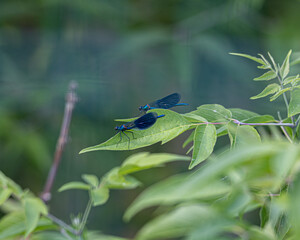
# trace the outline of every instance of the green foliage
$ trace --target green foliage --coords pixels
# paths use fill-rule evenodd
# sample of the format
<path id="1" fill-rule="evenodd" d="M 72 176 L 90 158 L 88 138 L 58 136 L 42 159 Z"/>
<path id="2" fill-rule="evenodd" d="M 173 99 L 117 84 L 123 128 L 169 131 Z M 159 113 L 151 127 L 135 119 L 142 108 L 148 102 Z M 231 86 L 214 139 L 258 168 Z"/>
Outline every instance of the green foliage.
<path id="1" fill-rule="evenodd" d="M 286 119 L 276 119 L 270 115 L 263 115 L 237 108 L 228 109 L 219 104 L 205 104 L 188 113 L 180 114 L 170 110 L 161 109 L 151 110 L 166 116 L 157 120 L 153 126 L 145 130 L 132 130 L 133 136 L 129 134 L 128 138 L 118 134 L 101 144 L 83 149 L 80 153 L 99 150 L 129 150 L 141 148 L 160 142 L 164 144 L 189 130 L 191 132 L 183 144 L 183 148 L 191 145 L 188 152 L 192 151 L 192 158 L 168 153 L 152 153 L 142 152 L 131 155 L 119 166 L 114 167 L 100 178 L 95 175 L 82 174 L 83 181 L 75 181 L 64 184 L 58 191 L 62 191 L 74 189 L 88 191 L 89 201 L 82 218 L 78 217 L 78 222 L 71 227 L 56 220 L 50 215 L 44 203 L 30 192 L 22 189 L 0 171 L 0 205 L 9 212 L 0 220 L 0 239 L 10 239 L 22 236 L 34 239 L 100 239 L 123 239 L 90 231 L 86 227 L 87 219 L 92 207 L 103 205 L 108 201 L 112 189 L 126 190 L 142 186 L 142 182 L 134 174 L 141 171 L 163 166 L 168 163 L 179 161 L 190 161 L 189 169 L 199 167 L 192 172 L 187 172 L 165 178 L 142 191 L 124 213 L 124 220 L 128 221 L 147 208 L 154 207 L 159 208 L 139 230 L 134 238 L 138 240 L 179 239 L 196 240 L 233 239 L 295 239 L 299 236 L 300 168 L 299 132 L 300 94 L 299 75 L 289 76 L 291 51 L 289 52 L 281 65 L 277 64 L 270 53 L 268 61 L 261 53 L 258 58 L 243 54 L 234 54 L 254 61 L 260 64 L 259 68 L 268 71 L 261 76 L 253 79 L 257 81 L 270 81 L 277 78 L 279 83 L 271 83 L 259 94 L 251 98 L 256 99 L 271 95 L 271 102 L 282 95 L 288 112 Z M 214 152 L 216 141 L 220 136 L 226 136 L 229 144 L 224 149 Z M 259 226 L 252 223 L 247 217 L 252 213 L 259 213 Z M 10 208 L 5 206 L 10 204 L 13 200 L 22 203 L 21 207 Z M 135 118 L 117 120 L 125 122 L 131 121 Z M 267 129 L 263 128 L 256 129 L 257 126 L 263 127 L 271 126 Z"/>
<path id="2" fill-rule="evenodd" d="M 292 51 L 291 49 L 288 53 L 281 66 L 278 64 L 276 64 L 273 58 L 269 52 L 268 54 L 272 64 L 266 59 L 263 55 L 259 54 L 260 58 L 257 58 L 246 54 L 242 54 L 230 53 L 233 55 L 244 57 L 252 60 L 263 65 L 258 67 L 265 70 L 269 70 L 261 76 L 253 79 L 256 81 L 268 81 L 276 78 L 280 84 L 274 83 L 267 85 L 265 89 L 259 94 L 255 96 L 251 97 L 251 99 L 256 99 L 264 97 L 273 94 L 270 99 L 270 101 L 273 101 L 283 94 L 285 103 L 288 107 L 288 117 L 291 117 L 300 113 L 300 104 L 299 91 L 297 90 L 300 87 L 299 82 L 299 75 L 293 76 L 288 76 L 290 69 L 290 58 Z M 291 98 L 289 104 L 287 101 L 286 92 L 291 92 Z"/>
<path id="3" fill-rule="evenodd" d="M 192 160 L 190 165 L 189 168 L 192 168 L 200 163 L 209 157 L 213 151 L 215 143 L 217 138 L 216 129 L 214 125 L 207 124 L 205 125 L 200 125 L 196 127 L 194 135 L 194 147 Z"/>
<path id="4" fill-rule="evenodd" d="M 156 124 L 152 127 L 148 129 L 141 131 L 137 130 L 133 132 L 134 136 L 130 136 L 130 143 L 124 135 L 121 139 L 121 133 L 117 134 L 105 142 L 101 144 L 81 150 L 80 153 L 99 150 L 130 150 L 148 146 L 161 141 L 163 144 L 171 140 L 183 132 L 187 130 L 190 126 L 190 122 L 180 115 L 172 111 L 168 110 L 158 109 L 154 111 L 159 115 L 165 114 L 165 116 L 158 119 Z"/>
<path id="5" fill-rule="evenodd" d="M 299 88 L 295 88 L 291 93 L 291 98 L 288 110 L 288 116 L 290 117 L 300 113 L 300 90 Z"/>
<path id="6" fill-rule="evenodd" d="M 22 234 L 23 234 L 25 238 L 29 236 L 32 232 L 40 227 L 53 228 L 53 226 L 50 221 L 44 219 L 42 216 L 46 216 L 48 213 L 47 207 L 45 205 L 38 197 L 34 197 L 33 194 L 28 191 L 24 191 L 15 183 L 11 179 L 7 177 L 0 171 L 0 207 L 5 205 L 6 203 L 10 201 L 10 197 L 14 197 L 21 202 L 23 207 L 21 209 L 17 207 L 13 208 L 5 217 L 0 220 L 0 239 L 5 239 Z"/>
<path id="7" fill-rule="evenodd" d="M 27 238 L 31 232 L 33 232 L 36 227 L 37 227 L 40 216 L 40 214 L 47 215 L 47 209 L 42 201 L 38 198 L 29 197 L 24 199 L 24 204 L 25 216 L 26 222 L 25 220 L 26 229 L 25 236 L 23 237 Z"/>

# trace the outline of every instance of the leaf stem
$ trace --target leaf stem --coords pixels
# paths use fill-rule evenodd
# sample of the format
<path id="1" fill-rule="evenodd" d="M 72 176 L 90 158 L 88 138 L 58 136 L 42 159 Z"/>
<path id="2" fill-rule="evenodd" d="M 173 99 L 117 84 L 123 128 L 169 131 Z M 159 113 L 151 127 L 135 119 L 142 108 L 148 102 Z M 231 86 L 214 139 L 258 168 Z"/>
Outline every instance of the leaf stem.
<path id="1" fill-rule="evenodd" d="M 289 141 L 291 144 L 292 142 L 292 140 L 286 130 L 283 126 L 280 126 L 281 129 L 286 137 Z M 278 117 L 281 122 L 282 120 L 281 115 L 279 111 L 278 112 Z M 294 135 L 294 130 L 293 133 Z"/>
<path id="2" fill-rule="evenodd" d="M 61 220 L 49 213 L 47 213 L 49 214 L 45 216 L 50 219 L 52 221 L 58 225 L 62 228 L 69 231 L 70 232 L 75 235 L 78 235 L 78 232 L 73 228 L 72 227 Z"/>
<path id="3" fill-rule="evenodd" d="M 284 89 L 283 84 L 279 71 L 276 71 L 276 73 L 278 80 L 280 84 L 281 90 L 282 90 Z M 283 96 L 287 111 L 287 116 L 288 114 L 289 105 L 288 102 L 287 97 L 285 92 L 284 91 Z M 295 118 L 291 117 L 292 122 L 295 126 L 294 120 L 294 119 Z"/>
<path id="4" fill-rule="evenodd" d="M 89 215 L 90 211 L 92 207 L 93 202 L 91 198 L 89 200 L 83 216 L 79 231 L 78 230 L 77 235 L 81 235 L 81 234 L 83 231 L 87 221 L 87 219 Z"/>
<path id="5" fill-rule="evenodd" d="M 280 122 L 276 123 L 249 123 L 239 122 L 241 121 L 234 119 L 230 119 L 235 123 L 241 125 L 258 126 L 281 126 L 294 128 L 297 125 L 290 123 L 284 123 Z M 228 124 L 225 122 L 213 122 L 215 123 L 209 122 L 202 122 L 204 123 L 200 123 L 190 124 L 196 126 L 204 124 L 211 124 L 215 125 L 222 124 Z"/>

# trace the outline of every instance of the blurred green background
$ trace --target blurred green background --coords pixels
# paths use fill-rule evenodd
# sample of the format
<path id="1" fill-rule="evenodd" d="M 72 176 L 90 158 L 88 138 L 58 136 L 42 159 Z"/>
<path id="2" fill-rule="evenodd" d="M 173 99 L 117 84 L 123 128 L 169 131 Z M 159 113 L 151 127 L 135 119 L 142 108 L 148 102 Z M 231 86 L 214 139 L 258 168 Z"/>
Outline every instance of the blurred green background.
<path id="1" fill-rule="evenodd" d="M 188 107 L 176 108 L 180 112 L 190 111 L 202 104 L 215 103 L 230 107 L 237 107 L 277 116 L 277 108 L 285 115 L 283 102 L 277 99 L 272 105 L 266 99 L 250 101 L 249 97 L 257 94 L 266 84 L 250 81 L 262 73 L 252 62 L 229 55 L 229 51 L 253 54 L 270 52 L 280 63 L 290 48 L 296 53 L 300 47 L 300 1 L 294 0 L 213 0 L 86 0 L 59 1 L 51 0 L 1 0 L 0 5 L 0 170 L 25 188 L 29 188 L 37 194 L 41 192 L 51 163 L 63 115 L 65 96 L 69 82 L 74 79 L 78 84 L 79 101 L 76 105 L 71 124 L 69 141 L 66 147 L 53 190 L 53 198 L 49 205 L 53 214 L 68 222 L 71 213 L 76 214 L 83 211 L 87 200 L 86 192 L 74 191 L 56 193 L 58 187 L 69 181 L 79 180 L 83 173 L 95 174 L 100 177 L 135 151 L 127 152 L 95 152 L 77 155 L 82 148 L 103 142 L 114 134 L 115 123 L 113 119 L 130 117 L 138 115 L 137 107 L 174 92 L 182 93 L 182 102 L 190 103 Z M 132 191 L 113 191 L 108 203 L 93 210 L 88 224 L 89 228 L 123 236 L 132 236 L 148 217 L 147 212 L 140 214 L 129 224 L 122 223 L 123 211 L 142 189 Z M 178 163 L 159 169 L 144 171 L 137 176 L 144 181 L 146 186 L 178 172 L 187 171 L 187 164 Z M 181 148 L 185 135 L 162 146 L 158 144 L 142 150 L 147 151 L 185 154 L 186 150 Z M 226 139 L 218 145 L 226 144 Z"/>

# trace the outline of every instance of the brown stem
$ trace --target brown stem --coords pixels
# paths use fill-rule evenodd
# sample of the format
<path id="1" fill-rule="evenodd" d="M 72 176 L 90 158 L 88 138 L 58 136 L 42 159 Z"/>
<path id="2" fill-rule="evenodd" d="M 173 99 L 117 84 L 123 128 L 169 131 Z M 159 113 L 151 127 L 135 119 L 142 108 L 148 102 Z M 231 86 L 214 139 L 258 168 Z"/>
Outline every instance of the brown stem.
<path id="1" fill-rule="evenodd" d="M 41 198 L 44 202 L 48 202 L 51 198 L 51 189 L 56 176 L 57 171 L 61 158 L 64 147 L 67 141 L 68 136 L 68 132 L 72 116 L 72 112 L 75 104 L 77 100 L 77 96 L 75 92 L 76 86 L 77 88 L 77 83 L 73 81 L 69 84 L 69 89 L 66 95 L 66 101 L 64 115 L 60 133 L 57 143 L 55 152 L 53 162 L 48 174 L 47 180 L 42 193 L 40 196 Z"/>

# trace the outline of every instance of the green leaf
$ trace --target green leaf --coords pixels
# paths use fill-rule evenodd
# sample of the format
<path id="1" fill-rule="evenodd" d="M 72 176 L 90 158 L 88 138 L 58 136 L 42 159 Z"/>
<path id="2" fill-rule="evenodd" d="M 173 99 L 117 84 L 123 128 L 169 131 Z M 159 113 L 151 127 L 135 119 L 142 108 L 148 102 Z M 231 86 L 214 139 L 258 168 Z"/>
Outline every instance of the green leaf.
<path id="1" fill-rule="evenodd" d="M 269 162 L 273 160 L 274 156 L 284 151 L 291 151 L 291 148 L 298 148 L 298 145 L 292 145 L 285 141 L 265 142 L 242 145 L 234 150 L 219 155 L 219 157 L 214 157 L 191 175 L 180 175 L 166 180 L 147 189 L 140 195 L 138 197 L 127 210 L 124 217 L 127 220 L 143 209 L 152 206 L 159 205 L 166 206 L 177 203 L 197 199 L 197 194 L 199 194 L 198 200 L 202 198 L 200 193 L 204 188 L 208 194 L 220 188 L 215 187 L 215 184 L 223 184 L 219 191 L 225 191 L 226 187 L 226 180 L 220 181 L 220 176 L 228 176 L 228 172 L 234 169 L 242 169 L 247 166 L 247 174 L 243 171 L 245 177 L 250 178 L 251 181 L 255 180 L 258 172 L 264 174 L 266 164 L 269 168 Z M 225 193 L 220 193 L 224 197 Z M 248 172 L 248 170 L 251 165 L 251 168 Z M 267 188 L 267 193 L 270 191 Z M 230 188 L 235 186 L 228 186 Z M 213 195 L 216 197 L 220 195 Z M 261 177 L 258 181 L 262 179 Z"/>
<path id="2" fill-rule="evenodd" d="M 185 131 L 191 126 L 191 123 L 179 114 L 170 110 L 160 109 L 156 109 L 155 112 L 159 115 L 165 114 L 165 116 L 161 118 L 157 119 L 157 121 L 154 125 L 149 128 L 145 130 L 133 130 L 134 137 L 127 132 L 128 137 L 130 138 L 130 143 L 125 135 L 122 133 L 122 139 L 120 142 L 120 132 L 105 142 L 101 144 L 83 149 L 79 153 L 83 153 L 91 151 L 104 150 L 130 150 L 148 146 L 161 141 L 163 144 L 171 140 Z"/>
<path id="3" fill-rule="evenodd" d="M 0 188 L 0 205 L 1 205 L 9 198 L 12 193 L 12 190 L 8 188 Z"/>
<path id="4" fill-rule="evenodd" d="M 186 139 L 182 146 L 184 148 L 190 143 L 193 141 L 194 137 L 195 131 L 192 131 L 188 138 Z"/>
<path id="5" fill-rule="evenodd" d="M 25 223 L 25 216 L 24 211 L 15 211 L 6 215 L 0 219 L 0 240 L 17 239 L 21 239 L 21 235 L 24 234 L 25 230 L 26 230 Z M 37 229 L 53 229 L 54 227 L 51 221 L 42 217 L 38 222 L 37 227 L 38 225 Z"/>
<path id="6" fill-rule="evenodd" d="M 264 63 L 264 65 L 260 66 L 258 66 L 258 68 L 267 69 L 271 69 L 271 65 L 267 60 L 262 54 L 257 54 L 260 56 Z"/>
<path id="7" fill-rule="evenodd" d="M 230 142 L 230 144 L 231 148 L 234 148 L 236 144 L 236 137 L 237 133 L 238 125 L 232 122 L 229 122 L 227 125 L 228 131 L 228 135 Z"/>
<path id="8" fill-rule="evenodd" d="M 293 182 L 293 186 L 290 190 L 289 188 L 289 198 L 287 199 L 288 203 L 287 204 L 288 212 L 288 216 L 291 222 L 292 228 L 293 233 L 294 231 L 294 236 L 296 236 L 295 240 L 300 236 L 300 210 L 299 206 L 300 198 L 300 175 L 298 174 L 297 173 Z"/>
<path id="9" fill-rule="evenodd" d="M 58 191 L 61 192 L 67 190 L 73 189 L 86 190 L 90 190 L 91 186 L 82 182 L 78 182 L 74 181 L 75 182 L 71 182 L 67 183 L 60 187 Z"/>
<path id="10" fill-rule="evenodd" d="M 215 133 L 217 133 L 217 137 L 223 136 L 228 134 L 226 125 L 222 125 L 221 127 L 217 128 L 217 132 Z"/>
<path id="11" fill-rule="evenodd" d="M 269 84 L 262 92 L 257 95 L 250 98 L 251 99 L 256 99 L 264 97 L 268 95 L 273 94 L 280 90 L 280 85 L 279 85 L 275 83 L 271 84 Z"/>
<path id="12" fill-rule="evenodd" d="M 131 176 L 125 176 L 119 173 L 120 167 L 116 167 L 109 171 L 103 178 L 100 185 L 103 186 L 105 186 L 109 188 L 120 189 L 132 189 L 137 187 L 141 185 L 141 182 Z"/>
<path id="13" fill-rule="evenodd" d="M 83 174 L 85 175 L 82 175 L 82 179 L 91 186 L 96 188 L 97 186 L 98 188 L 99 182 L 98 177 L 94 175 L 87 174 Z"/>
<path id="14" fill-rule="evenodd" d="M 108 187 L 102 186 L 91 190 L 91 198 L 93 202 L 93 206 L 98 206 L 103 204 L 106 203 L 109 198 L 109 189 L 107 188 Z"/>
<path id="15" fill-rule="evenodd" d="M 227 214 L 231 216 L 236 216 L 240 214 L 238 213 L 243 213 L 250 204 L 251 204 L 252 196 L 247 187 L 243 186 L 235 186 L 234 190 L 233 191 L 230 195 L 225 203 L 226 204 L 221 204 L 222 209 L 226 209 Z"/>
<path id="16" fill-rule="evenodd" d="M 6 177 L 4 173 L 0 171 L 0 188 L 2 185 L 3 189 L 4 187 L 7 188 L 11 189 L 14 194 L 21 198 L 23 194 L 23 192 L 22 188 L 18 185 L 12 180 L 10 178 Z"/>
<path id="17" fill-rule="evenodd" d="M 270 101 L 273 101 L 279 97 L 279 96 L 288 91 L 292 88 L 289 87 L 284 89 L 283 89 L 279 91 L 270 98 Z"/>
<path id="18" fill-rule="evenodd" d="M 300 80 L 299 75 L 299 74 L 295 76 L 291 76 L 284 79 L 283 84 L 284 85 L 286 85 L 292 83 L 296 81 L 299 81 Z"/>
<path id="19" fill-rule="evenodd" d="M 273 65 L 275 71 L 278 72 L 278 69 L 276 64 L 271 54 L 268 52 L 269 58 L 270 58 Z"/>
<path id="20" fill-rule="evenodd" d="M 269 218 L 269 208 L 265 205 L 262 207 L 261 208 L 259 213 L 260 219 L 260 227 L 263 228 L 267 222 Z"/>
<path id="21" fill-rule="evenodd" d="M 24 213 L 23 211 L 13 212 L 9 214 L 6 215 L 0 219 L 0 238 L 1 240 L 5 240 L 15 236 L 21 235 L 25 230 L 25 222 L 24 224 L 25 218 Z"/>
<path id="22" fill-rule="evenodd" d="M 240 120 L 238 121 L 243 121 L 250 118 L 259 116 L 260 115 L 254 112 L 242 109 L 236 108 L 229 108 L 231 109 L 227 109 L 230 110 L 232 114 L 232 118 L 235 119 Z"/>
<path id="23" fill-rule="evenodd" d="M 262 229 L 256 226 L 252 225 L 247 232 L 247 237 L 248 235 L 249 239 L 262 240 L 272 240 L 277 239 L 275 235 L 265 231 L 265 229 Z"/>
<path id="24" fill-rule="evenodd" d="M 251 126 L 245 125 L 241 125 L 243 126 L 239 126 L 237 130 L 236 143 L 240 145 L 242 144 L 247 145 L 255 143 L 259 143 L 261 141 L 260 136 L 255 128 Z"/>
<path id="25" fill-rule="evenodd" d="M 204 118 L 198 115 L 190 113 L 185 113 L 187 114 L 180 114 L 188 120 L 188 121 L 193 122 L 197 122 L 195 123 L 202 122 L 206 122 L 208 121 Z"/>
<path id="26" fill-rule="evenodd" d="M 53 232 L 47 231 L 49 232 L 44 231 L 42 232 L 37 233 L 32 236 L 31 236 L 30 240 L 67 240 L 69 239 L 64 236 L 59 232 Z"/>
<path id="27" fill-rule="evenodd" d="M 155 154 L 151 154 L 146 152 L 143 152 L 132 155 L 125 160 L 119 170 L 119 174 L 125 175 L 128 174 L 146 169 L 152 168 L 154 167 L 163 166 L 164 163 L 167 163 L 173 161 L 177 161 L 182 160 L 189 161 L 190 159 L 189 157 L 178 155 L 165 153 Z"/>
<path id="28" fill-rule="evenodd" d="M 187 154 L 188 154 L 194 149 L 194 145 L 192 145 L 186 153 Z"/>
<path id="29" fill-rule="evenodd" d="M 264 123 L 273 122 L 277 122 L 274 118 L 273 116 L 269 115 L 262 115 L 254 117 L 253 117 L 246 119 L 248 120 L 242 121 L 245 123 Z"/>
<path id="30" fill-rule="evenodd" d="M 287 55 L 280 69 L 280 74 L 283 80 L 286 76 L 287 76 L 289 72 L 289 68 L 290 56 L 292 52 L 292 50 L 290 50 Z"/>
<path id="31" fill-rule="evenodd" d="M 40 216 L 40 214 L 48 215 L 47 214 L 47 209 L 44 203 L 38 198 L 26 198 L 24 199 L 25 219 L 26 227 L 25 238 L 29 236 L 29 234 L 33 232 L 36 227 L 37 227 Z"/>
<path id="32" fill-rule="evenodd" d="M 295 115 L 299 113 L 300 113 L 300 89 L 296 88 L 291 91 L 291 98 L 288 109 L 288 117 L 294 116 Z"/>
<path id="33" fill-rule="evenodd" d="M 209 157 L 213 151 L 216 141 L 217 138 L 216 133 L 216 129 L 214 125 L 210 124 L 208 124 L 198 125 L 195 131 L 194 140 L 194 148 L 193 153 L 192 160 L 190 164 L 189 169 L 191 169 Z"/>
<path id="34" fill-rule="evenodd" d="M 210 181 L 209 184 L 200 184 L 201 186 L 200 188 L 198 184 L 192 185 L 189 184 L 190 176 L 187 174 L 179 174 L 171 177 L 163 181 L 157 183 L 148 188 L 139 195 L 129 207 L 126 211 L 124 217 L 126 221 L 130 220 L 134 215 L 143 209 L 153 206 L 160 205 L 167 205 L 176 204 L 180 202 L 196 200 L 214 200 L 228 193 L 232 190 L 228 183 L 224 181 Z"/>
<path id="35" fill-rule="evenodd" d="M 190 233 L 194 230 L 198 230 L 201 229 L 201 234 L 199 234 L 197 239 L 201 240 L 214 239 L 219 239 L 218 236 L 221 232 L 233 225 L 233 221 L 228 220 L 222 216 L 216 211 L 211 207 L 207 205 L 193 204 L 195 205 L 189 205 L 177 207 L 176 209 L 169 213 L 162 215 L 147 223 L 138 233 L 136 239 L 139 240 L 151 240 L 176 238 L 188 235 Z M 217 226 L 217 228 L 211 227 L 213 226 Z M 208 238 L 213 236 L 216 238 Z"/>
<path id="36" fill-rule="evenodd" d="M 264 61 L 261 59 L 250 55 L 238 53 L 228 53 L 232 55 L 244 57 L 259 63 L 263 65 L 266 65 Z"/>
<path id="37" fill-rule="evenodd" d="M 289 176 L 290 172 L 294 169 L 296 164 L 299 159 L 299 150 L 296 146 L 296 148 L 290 148 L 290 150 L 289 151 L 285 151 L 274 158 L 274 159 L 271 163 L 271 168 L 276 175 L 277 176 L 281 179 L 285 179 Z M 284 159 L 284 161 L 281 160 Z"/>
<path id="38" fill-rule="evenodd" d="M 228 119 L 232 117 L 232 115 L 230 111 L 222 106 L 223 105 L 213 104 L 205 104 L 207 105 L 202 105 L 197 108 L 197 110 L 191 112 L 191 114 L 198 115 L 206 119 L 207 119 L 208 122 L 217 122 L 228 121 Z"/>
<path id="39" fill-rule="evenodd" d="M 300 57 L 299 57 L 295 59 L 290 63 L 291 66 L 296 65 L 300 63 Z"/>
<path id="40" fill-rule="evenodd" d="M 259 77 L 252 79 L 255 81 L 268 81 L 276 78 L 277 76 L 277 75 L 274 71 L 270 70 L 272 71 L 269 71 L 265 73 Z"/>
<path id="41" fill-rule="evenodd" d="M 114 121 L 119 122 L 130 122 L 135 120 L 139 118 L 138 117 L 134 117 L 132 118 L 118 119 L 114 119 Z"/>
<path id="42" fill-rule="evenodd" d="M 2 212 L 7 213 L 13 212 L 16 211 L 21 211 L 23 210 L 23 206 L 21 202 L 13 199 L 11 198 L 7 199 L 1 206 L 1 208 Z"/>

